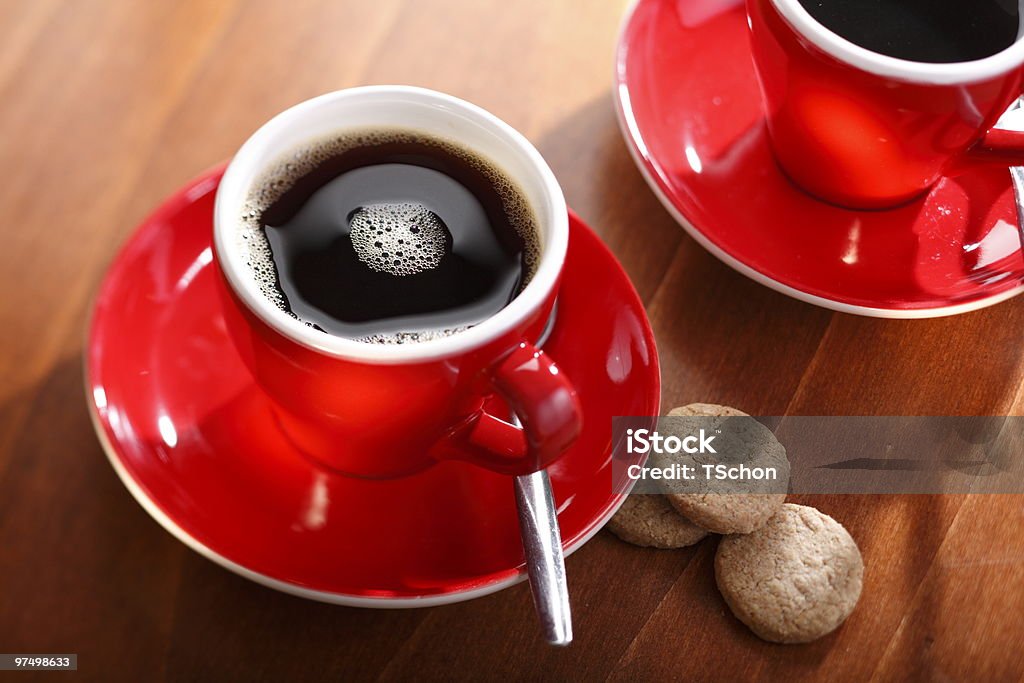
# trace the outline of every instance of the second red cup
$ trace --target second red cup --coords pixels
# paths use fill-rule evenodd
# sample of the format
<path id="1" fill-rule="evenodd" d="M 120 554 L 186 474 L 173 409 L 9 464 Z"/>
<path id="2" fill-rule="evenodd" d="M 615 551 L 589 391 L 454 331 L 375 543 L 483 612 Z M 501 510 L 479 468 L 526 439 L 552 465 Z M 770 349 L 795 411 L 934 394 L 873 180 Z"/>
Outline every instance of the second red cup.
<path id="1" fill-rule="evenodd" d="M 899 205 L 924 193 L 939 179 L 976 163 L 1024 164 L 1024 133 L 992 128 L 1000 116 L 1021 93 L 1024 34 L 1009 46 L 981 59 L 950 63 L 915 62 L 875 52 L 845 39 L 816 20 L 797 0 L 746 0 L 755 66 L 760 83 L 772 147 L 777 160 L 792 180 L 808 192 L 827 201 L 851 208 L 883 208 Z M 965 14 L 972 11 L 970 3 L 963 3 Z"/>

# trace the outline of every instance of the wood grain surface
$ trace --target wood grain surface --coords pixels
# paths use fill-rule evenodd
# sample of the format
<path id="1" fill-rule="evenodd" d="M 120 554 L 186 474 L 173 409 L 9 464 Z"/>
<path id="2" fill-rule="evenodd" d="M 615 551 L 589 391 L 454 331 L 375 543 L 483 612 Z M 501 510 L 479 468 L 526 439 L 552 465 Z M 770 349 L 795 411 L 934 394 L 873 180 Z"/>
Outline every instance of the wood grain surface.
<path id="1" fill-rule="evenodd" d="M 661 349 L 666 407 L 699 400 L 726 403 L 756 414 L 1020 414 L 1022 397 L 1024 298 L 960 317 L 927 321 L 880 321 L 830 313 L 786 298 L 735 274 L 686 237 L 647 189 L 617 131 L 610 92 L 612 49 L 625 2 L 434 0 L 176 0 L 0 0 L 0 601 L 0 652 L 78 652 L 80 671 L 40 678 L 137 681 L 607 679 L 1021 680 L 1024 664 L 1024 501 L 1020 496 L 802 497 L 845 524 L 862 547 L 867 569 L 862 602 L 839 632 L 807 646 L 776 646 L 759 641 L 731 616 L 713 585 L 714 540 L 677 553 L 637 549 L 602 532 L 567 561 L 578 637 L 568 649 L 551 649 L 541 642 L 525 584 L 466 604 L 411 611 L 372 611 L 322 605 L 270 591 L 229 573 L 182 546 L 146 515 L 117 480 L 92 433 L 83 398 L 81 355 L 89 300 L 116 248 L 153 205 L 199 171 L 229 156 L 260 123 L 292 103 L 329 90 L 367 83 L 409 83 L 440 89 L 483 105 L 525 133 L 549 159 L 573 206 L 617 253 L 647 305 Z"/>

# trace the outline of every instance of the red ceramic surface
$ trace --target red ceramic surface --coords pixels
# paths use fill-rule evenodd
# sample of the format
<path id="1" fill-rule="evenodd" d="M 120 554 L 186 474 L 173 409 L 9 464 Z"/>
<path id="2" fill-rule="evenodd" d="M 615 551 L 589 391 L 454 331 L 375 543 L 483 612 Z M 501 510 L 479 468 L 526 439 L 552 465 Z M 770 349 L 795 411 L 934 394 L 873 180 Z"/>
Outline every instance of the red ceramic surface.
<path id="1" fill-rule="evenodd" d="M 484 346 L 456 352 L 442 358 L 408 363 L 374 362 L 335 357 L 292 341 L 254 315 L 226 284 L 215 254 L 213 266 L 227 328 L 241 359 L 261 387 L 276 404 L 274 418 L 293 446 L 337 473 L 376 479 L 394 478 L 420 472 L 438 459 L 463 459 L 508 474 L 528 474 L 549 465 L 578 433 L 582 419 L 571 383 L 550 358 L 523 339 L 538 337 L 554 305 L 557 289 L 522 324 Z M 520 429 L 484 411 L 482 396 L 496 392 L 516 406 L 524 428 Z M 544 421 L 536 414 L 543 409 Z"/>
<path id="2" fill-rule="evenodd" d="M 581 420 L 570 379 L 552 364 L 552 355 L 520 346 L 536 340 L 548 321 L 558 293 L 569 237 L 568 210 L 554 174 L 529 142 L 501 120 L 463 100 L 419 87 L 380 85 L 339 90 L 298 103 L 269 120 L 242 145 L 224 171 L 215 200 L 212 243 L 215 268 L 222 277 L 227 326 L 242 359 L 265 394 L 273 401 L 279 426 L 296 448 L 335 472 L 380 480 L 416 473 L 434 464 L 437 458 L 470 460 L 504 474 L 529 474 L 549 465 L 579 432 Z M 543 246 L 529 282 L 510 303 L 484 321 L 456 335 L 438 335 L 409 344 L 367 344 L 324 333 L 286 314 L 260 291 L 239 217 L 248 209 L 248 197 L 267 169 L 313 137 L 385 122 L 445 137 L 453 136 L 507 169 L 533 206 Z M 518 409 L 522 429 L 484 411 L 483 395 L 498 394 Z M 370 291 L 345 295 L 374 296 Z"/>
<path id="3" fill-rule="evenodd" d="M 582 410 L 577 392 L 569 379 L 552 361 L 549 355 L 527 342 L 521 342 L 519 346 L 506 356 L 492 373 L 490 381 L 494 391 L 519 418 L 522 429 L 509 426 L 507 410 L 498 417 L 483 411 L 470 419 L 466 425 L 456 429 L 444 442 L 442 448 L 454 448 L 451 458 L 467 460 L 506 474 L 521 474 L 524 467 L 530 473 L 550 466 L 578 437 L 582 428 Z M 440 460 L 446 457 L 442 454 L 434 456 Z"/>
<path id="4" fill-rule="evenodd" d="M 446 461 L 416 475 L 388 481 L 363 480 L 329 474 L 298 454 L 282 435 L 265 395 L 258 389 L 228 336 L 211 253 L 211 214 L 220 170 L 203 175 L 173 196 L 143 223 L 112 264 L 96 300 L 86 355 L 88 397 L 98 433 L 118 474 L 143 506 L 172 533 L 204 555 L 253 580 L 303 596 L 345 604 L 390 607 L 424 605 L 465 599 L 496 590 L 523 578 L 522 555 L 511 479 L 465 462 Z M 571 553 L 597 531 L 622 501 L 613 488 L 611 461 L 611 418 L 616 415 L 657 415 L 661 385 L 655 344 L 641 302 L 614 257 L 577 217 L 573 217 L 556 323 L 544 347 L 576 387 L 587 426 L 567 452 L 550 469 L 565 549 Z M 530 358 L 515 356 L 505 374 L 510 382 Z M 503 409 L 493 398 L 487 408 L 499 415 Z"/>
<path id="5" fill-rule="evenodd" d="M 554 288 L 521 323 L 484 345 L 452 352 L 437 359 L 400 363 L 336 357 L 289 339 L 254 314 L 227 285 L 215 251 L 213 264 L 227 328 L 245 365 L 264 391 L 276 403 L 275 420 L 294 446 L 335 472 L 376 479 L 410 475 L 429 467 L 439 458 L 468 460 L 507 474 L 528 474 L 549 465 L 578 433 L 581 421 L 572 384 L 549 357 L 525 341 L 540 336 L 559 292 Z M 516 406 L 524 428 L 520 429 L 484 411 L 482 395 L 498 393 Z"/>
<path id="6" fill-rule="evenodd" d="M 741 2 L 640 0 L 624 22 L 617 50 L 616 96 L 622 130 L 641 170 L 666 207 L 705 248 L 747 276 L 794 297 L 837 310 L 886 317 L 926 317 L 963 312 L 1001 301 L 1021 291 L 1024 273 L 1014 200 L 1008 173 L 1004 168 L 977 167 L 962 175 L 941 178 L 924 197 L 885 212 L 841 209 L 803 193 L 781 172 L 769 147 L 760 94 L 752 63 L 746 15 Z M 821 126 L 834 126 L 837 134 L 846 123 L 823 120 Z"/>
<path id="7" fill-rule="evenodd" d="M 907 80 L 913 73 L 912 62 L 882 57 L 875 66 L 890 72 L 884 75 L 867 70 L 874 62 L 853 66 L 810 40 L 804 29 L 834 41 L 833 47 L 848 48 L 856 59 L 858 47 L 829 32 L 806 13 L 796 0 L 748 0 L 753 61 L 761 83 L 768 128 L 776 158 L 800 187 L 840 205 L 864 208 L 892 207 L 917 197 L 956 165 L 971 163 L 973 148 L 1021 93 L 1021 67 L 1014 58 L 994 75 L 979 76 L 980 62 L 959 64 L 964 77 L 940 83 Z M 989 141 L 999 150 L 985 150 L 985 156 L 1014 154 L 1017 162 L 1024 160 L 1024 133 L 1003 131 Z M 776 3 L 782 3 L 806 23 L 798 28 L 781 14 Z"/>

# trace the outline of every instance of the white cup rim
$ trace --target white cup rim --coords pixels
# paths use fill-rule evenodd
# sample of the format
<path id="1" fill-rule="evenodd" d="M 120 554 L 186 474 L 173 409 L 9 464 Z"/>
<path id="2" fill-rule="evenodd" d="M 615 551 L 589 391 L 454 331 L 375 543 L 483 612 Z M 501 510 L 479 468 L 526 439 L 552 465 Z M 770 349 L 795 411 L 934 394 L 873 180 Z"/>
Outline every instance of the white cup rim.
<path id="1" fill-rule="evenodd" d="M 507 334 L 545 303 L 560 277 L 568 245 L 568 211 L 562 191 L 551 169 L 537 150 L 522 134 L 486 110 L 453 96 L 420 87 L 401 85 L 375 85 L 356 87 L 327 93 L 302 102 L 276 115 L 256 131 L 242 146 L 228 165 L 217 192 L 214 211 L 214 248 L 221 268 L 230 287 L 248 309 L 272 329 L 300 345 L 328 356 L 360 362 L 382 364 L 403 364 L 433 361 L 462 354 L 485 345 Z M 375 99 L 383 103 L 395 98 L 424 104 L 467 117 L 510 144 L 526 159 L 539 180 L 548 201 L 546 207 L 533 207 L 541 224 L 548 226 L 537 268 L 527 286 L 501 311 L 471 328 L 446 336 L 405 344 L 380 344 L 358 341 L 328 334 L 310 327 L 286 313 L 269 300 L 261 291 L 233 235 L 240 218 L 235 213 L 250 189 L 246 180 L 260 157 L 281 131 L 300 125 L 311 110 L 330 104 L 338 106 L 339 102 Z M 416 121 L 409 121 L 409 127 L 415 129 Z"/>
<path id="2" fill-rule="evenodd" d="M 796 0 L 771 0 L 773 6 L 794 30 L 825 52 L 840 61 L 861 70 L 891 79 L 915 83 L 938 85 L 949 85 L 973 83 L 1001 76 L 1024 64 L 1024 32 L 1019 31 L 1014 43 L 996 54 L 981 59 L 951 63 L 930 63 L 900 59 L 866 49 L 840 36 L 821 24 Z M 1024 0 L 1018 0 L 1022 10 L 1024 10 Z"/>

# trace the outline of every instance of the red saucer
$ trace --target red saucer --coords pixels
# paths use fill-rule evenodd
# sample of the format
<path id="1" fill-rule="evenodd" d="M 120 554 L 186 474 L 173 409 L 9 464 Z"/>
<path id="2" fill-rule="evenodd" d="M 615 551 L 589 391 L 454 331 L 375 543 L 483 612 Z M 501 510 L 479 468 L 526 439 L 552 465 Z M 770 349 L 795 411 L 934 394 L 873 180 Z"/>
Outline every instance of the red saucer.
<path id="1" fill-rule="evenodd" d="M 1005 169 L 976 169 L 962 176 L 942 179 L 925 198 L 894 210 L 854 211 L 837 208 L 805 195 L 782 174 L 769 151 L 757 85 L 751 61 L 743 3 L 718 0 L 639 0 L 624 21 L 617 49 L 616 94 L 620 124 L 637 164 L 662 202 L 698 243 L 736 270 L 790 296 L 835 310 L 875 316 L 906 318 L 946 315 L 983 307 L 1011 297 L 1024 289 L 1024 265 L 1009 174 Z"/>
<path id="2" fill-rule="evenodd" d="M 278 589 L 319 600 L 359 606 L 406 607 L 458 601 L 493 592 L 525 578 L 511 479 L 462 462 L 444 462 L 417 476 L 384 483 L 328 475 L 291 450 L 275 426 L 266 397 L 256 387 L 227 336 L 214 286 L 211 246 L 213 200 L 222 168 L 199 177 L 166 201 L 141 226 L 113 262 L 97 297 L 86 353 L 86 379 L 94 425 L 113 466 L 135 498 L 168 531 L 200 553 L 242 575 Z M 584 408 L 586 430 L 569 452 L 550 469 L 565 551 L 570 553 L 596 533 L 622 502 L 613 491 L 611 464 L 611 416 L 657 414 L 660 400 L 660 379 L 655 342 L 641 302 L 614 256 L 574 214 L 556 325 L 545 347 L 576 385 Z"/>

